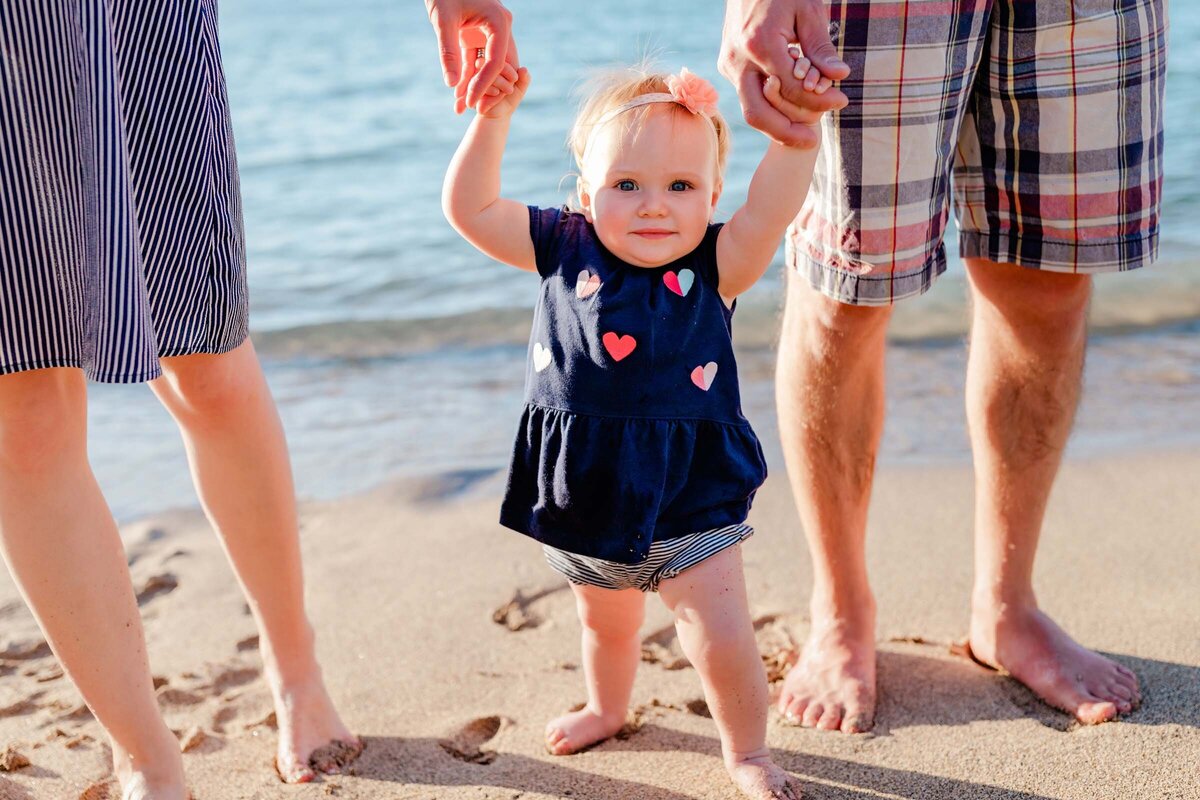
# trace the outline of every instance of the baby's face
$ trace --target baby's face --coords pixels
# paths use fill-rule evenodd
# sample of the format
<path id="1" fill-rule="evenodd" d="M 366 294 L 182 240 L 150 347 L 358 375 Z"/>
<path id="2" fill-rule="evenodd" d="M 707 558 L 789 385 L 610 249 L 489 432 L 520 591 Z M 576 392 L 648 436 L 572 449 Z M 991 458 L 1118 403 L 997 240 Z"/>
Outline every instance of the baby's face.
<path id="1" fill-rule="evenodd" d="M 665 104 L 652 104 L 640 124 L 629 130 L 619 116 L 600 129 L 589 147 L 583 165 L 580 198 L 586 218 L 592 223 L 602 244 L 625 262 L 640 267 L 660 267 L 689 253 L 701 243 L 721 190 L 716 173 L 717 139 L 707 120 L 690 114 L 679 113 Z"/>

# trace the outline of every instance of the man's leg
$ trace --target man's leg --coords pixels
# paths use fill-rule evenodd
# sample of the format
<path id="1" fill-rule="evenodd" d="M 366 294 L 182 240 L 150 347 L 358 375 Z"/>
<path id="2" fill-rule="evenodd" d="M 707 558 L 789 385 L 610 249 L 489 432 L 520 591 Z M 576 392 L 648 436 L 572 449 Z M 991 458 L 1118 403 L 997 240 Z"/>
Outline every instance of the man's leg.
<path id="1" fill-rule="evenodd" d="M 827 298 L 809 286 L 808 282 L 790 271 L 776 378 L 779 427 L 788 473 L 813 562 L 812 627 L 800 659 L 786 677 L 778 708 L 789 720 L 810 727 L 859 733 L 872 727 L 875 703 L 875 607 L 866 572 L 865 533 L 867 510 L 884 411 L 884 352 L 890 307 L 848 306 Z"/>
<path id="2" fill-rule="evenodd" d="M 1038 609 L 1032 585 L 1034 559 L 1048 496 L 1070 431 L 1080 391 L 1086 338 L 1086 316 L 1091 284 L 1088 276 L 1047 272 L 971 258 L 967 262 L 974 300 L 966 399 L 976 478 L 975 577 L 969 644 L 978 659 L 1008 672 L 1049 704 L 1069 712 L 1085 723 L 1099 723 L 1131 709 L 1140 699 L 1136 678 L 1129 670 L 1079 645 Z"/>
<path id="3" fill-rule="evenodd" d="M 0 376 L 0 551 L 59 661 L 111 738 L 115 770 L 128 800 L 181 800 L 186 796 L 179 746 L 160 715 L 152 685 L 142 625 L 119 533 L 86 458 L 86 383 L 81 369 L 47 369 Z"/>
<path id="4" fill-rule="evenodd" d="M 306 614 L 294 490 L 284 432 L 252 345 L 249 340 L 231 352 L 219 355 L 194 355 L 161 359 L 165 375 L 150 385 L 177 422 L 183 436 L 199 497 L 227 552 L 261 632 L 261 650 L 278 717 L 280 737 L 277 766 L 283 779 L 300 783 L 315 777 L 308 764 L 313 751 L 333 742 L 343 742 L 355 749 L 362 746 L 340 719 L 326 691 L 315 654 L 314 637 Z"/>

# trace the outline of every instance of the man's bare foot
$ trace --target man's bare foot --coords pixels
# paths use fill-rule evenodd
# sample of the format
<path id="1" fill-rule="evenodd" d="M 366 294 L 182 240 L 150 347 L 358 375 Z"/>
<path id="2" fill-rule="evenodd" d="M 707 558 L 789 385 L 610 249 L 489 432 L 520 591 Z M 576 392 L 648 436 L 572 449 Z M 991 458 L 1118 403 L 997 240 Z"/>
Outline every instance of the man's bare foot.
<path id="1" fill-rule="evenodd" d="M 873 727 L 876 698 L 876 661 L 874 637 L 874 613 L 872 608 L 867 610 L 856 621 L 825 619 L 814 613 L 814 623 L 799 660 L 786 675 L 777 707 L 780 713 L 793 724 L 825 730 L 859 734 Z"/>
<path id="2" fill-rule="evenodd" d="M 545 733 L 545 740 L 548 751 L 555 755 L 567 755 L 575 753 L 614 735 L 623 727 L 625 720 L 623 713 L 619 718 L 615 715 L 606 716 L 593 712 L 590 707 L 584 708 L 564 715 L 548 722 Z"/>
<path id="3" fill-rule="evenodd" d="M 1025 685 L 1047 704 L 1071 714 L 1084 724 L 1096 724 L 1108 721 L 1137 707 L 1141 699 L 1137 678 L 1130 670 L 1080 645 L 1034 605 L 1020 606 L 977 602 L 973 610 L 968 643 L 974 657 L 985 664 L 1004 671 Z"/>
<path id="4" fill-rule="evenodd" d="M 342 722 L 325 688 L 318 669 L 314 668 L 312 677 L 308 681 L 282 686 L 270 677 L 272 671 L 268 668 L 268 680 L 273 689 L 279 733 L 276 768 L 281 779 L 287 783 L 304 783 L 314 780 L 318 771 L 327 774 L 337 774 L 356 759 L 363 749 L 363 743 Z"/>
<path id="5" fill-rule="evenodd" d="M 186 788 L 178 742 L 164 726 L 160 744 L 154 751 L 160 754 L 151 758 L 142 757 L 143 764 L 135 767 L 135 761 L 130 754 L 114 742 L 112 746 L 114 773 L 121 788 L 121 800 L 189 800 L 190 795 Z"/>
<path id="6" fill-rule="evenodd" d="M 731 779 L 745 797 L 755 800 L 800 800 L 802 794 L 800 782 L 774 763 L 767 754 L 725 760 L 727 769 Z"/>

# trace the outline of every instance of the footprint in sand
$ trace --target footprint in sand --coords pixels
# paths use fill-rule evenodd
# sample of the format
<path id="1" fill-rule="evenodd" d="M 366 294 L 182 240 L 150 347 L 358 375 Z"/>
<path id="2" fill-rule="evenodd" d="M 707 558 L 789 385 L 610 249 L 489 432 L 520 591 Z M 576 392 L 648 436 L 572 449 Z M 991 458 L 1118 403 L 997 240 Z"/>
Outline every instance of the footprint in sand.
<path id="1" fill-rule="evenodd" d="M 532 610 L 533 604 L 549 596 L 567 590 L 568 586 L 564 584 L 538 590 L 534 590 L 529 593 L 519 588 L 515 590 L 512 598 L 495 610 L 492 615 L 492 621 L 514 632 L 537 628 L 545 623 L 545 619 Z"/>
<path id="2" fill-rule="evenodd" d="M 46 640 L 34 640 L 23 642 L 16 642 L 8 646 L 4 651 L 0 651 L 0 660 L 9 661 L 23 661 L 49 657 L 53 654 Z"/>
<path id="3" fill-rule="evenodd" d="M 242 686 L 257 680 L 260 674 L 260 670 L 253 667 L 229 667 L 220 669 L 213 674 L 210 689 L 213 694 L 221 695 L 236 687 Z"/>
<path id="4" fill-rule="evenodd" d="M 171 573 L 156 574 L 147 579 L 141 590 L 137 592 L 136 598 L 139 606 L 144 605 L 154 598 L 174 591 L 179 586 L 177 577 Z"/>
<path id="5" fill-rule="evenodd" d="M 346 742 L 335 740 L 329 744 L 316 749 L 309 757 L 308 762 L 309 766 L 320 774 L 343 773 L 358 759 L 366 745 Z"/>
<path id="6" fill-rule="evenodd" d="M 643 639 L 642 643 L 641 660 L 646 663 L 656 664 L 667 670 L 680 670 L 690 667 L 690 663 L 683 653 L 678 641 L 674 626 L 670 625 L 652 633 Z"/>
<path id="7" fill-rule="evenodd" d="M 489 716 L 472 720 L 460 728 L 449 737 L 439 740 L 439 746 L 451 756 L 461 761 L 478 764 L 491 764 L 498 754 L 492 749 L 486 747 L 500 732 L 513 724 L 512 720 L 501 716 Z"/>
<path id="8" fill-rule="evenodd" d="M 205 701 L 206 697 L 201 693 L 168 686 L 164 686 L 157 693 L 159 705 L 170 708 L 175 708 L 198 705 Z"/>
<path id="9" fill-rule="evenodd" d="M 753 622 L 758 649 L 765 668 L 769 685 L 782 681 L 799 656 L 799 647 L 781 616 L 776 614 L 765 614 L 755 618 Z"/>
<path id="10" fill-rule="evenodd" d="M 0 752 L 0 771 L 7 772 L 13 772 L 31 766 L 31 760 L 13 746 L 9 745 Z"/>
<path id="11" fill-rule="evenodd" d="M 26 695 L 14 692 L 0 695 L 0 718 L 26 715 L 38 710 L 39 706 L 36 702 L 44 693 L 38 692 Z"/>
<path id="12" fill-rule="evenodd" d="M 798 648 L 782 617 L 775 614 L 764 614 L 753 619 L 753 625 L 760 655 L 766 669 L 768 680 L 771 684 L 782 679 L 798 654 Z M 667 670 L 681 670 L 691 666 L 680 646 L 674 626 L 669 624 L 645 637 L 642 642 L 642 661 L 657 665 Z"/>
<path id="13" fill-rule="evenodd" d="M 93 783 L 84 790 L 77 800 L 119 800 L 120 796 L 119 788 L 114 780 L 109 779 L 104 781 Z"/>

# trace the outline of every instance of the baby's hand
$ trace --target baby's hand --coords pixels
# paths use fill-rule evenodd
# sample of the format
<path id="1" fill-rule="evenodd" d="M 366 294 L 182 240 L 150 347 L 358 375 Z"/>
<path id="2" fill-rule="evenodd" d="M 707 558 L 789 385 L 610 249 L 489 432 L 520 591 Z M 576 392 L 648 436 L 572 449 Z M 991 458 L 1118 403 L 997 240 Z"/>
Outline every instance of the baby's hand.
<path id="1" fill-rule="evenodd" d="M 822 113 L 793 103 L 782 96 L 780 80 L 775 76 L 769 76 L 763 86 L 764 96 L 773 107 L 792 121 L 815 127 L 818 123 Z M 803 55 L 797 45 L 789 45 L 789 51 L 795 59 L 792 76 L 801 81 L 804 90 L 817 95 L 825 93 L 832 85 L 833 81 L 820 73 L 818 69 Z"/>
<path id="2" fill-rule="evenodd" d="M 804 56 L 798 45 L 792 43 L 788 48 L 790 53 L 796 60 L 793 70 L 793 76 L 802 81 L 805 89 L 819 95 L 825 93 L 832 85 L 833 81 L 828 76 L 823 76 L 817 68 Z"/>
<path id="3" fill-rule="evenodd" d="M 529 71 L 523 67 L 515 69 L 507 62 L 498 76 L 484 92 L 476 107 L 476 111 L 480 116 L 491 119 L 501 119 L 510 117 L 519 105 L 530 83 Z M 478 59 L 476 67 L 482 66 L 482 59 Z"/>

